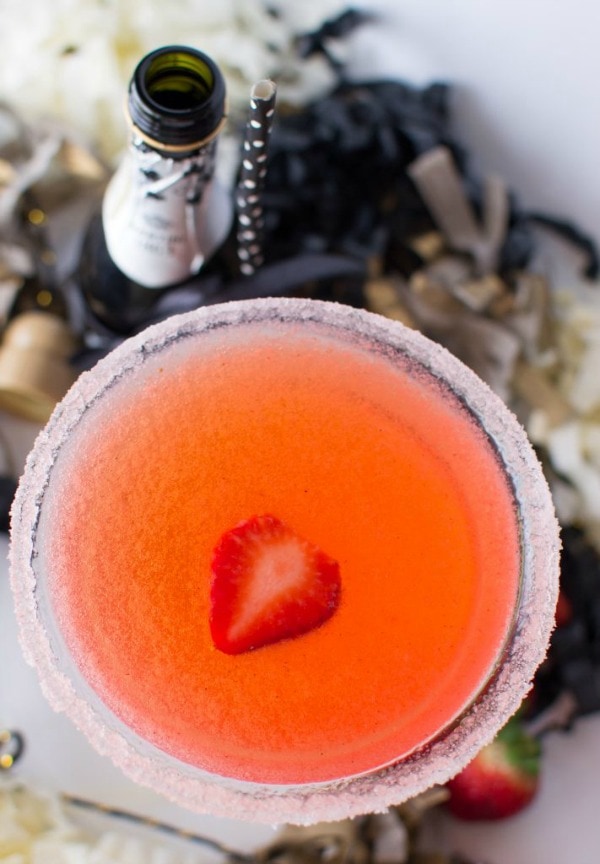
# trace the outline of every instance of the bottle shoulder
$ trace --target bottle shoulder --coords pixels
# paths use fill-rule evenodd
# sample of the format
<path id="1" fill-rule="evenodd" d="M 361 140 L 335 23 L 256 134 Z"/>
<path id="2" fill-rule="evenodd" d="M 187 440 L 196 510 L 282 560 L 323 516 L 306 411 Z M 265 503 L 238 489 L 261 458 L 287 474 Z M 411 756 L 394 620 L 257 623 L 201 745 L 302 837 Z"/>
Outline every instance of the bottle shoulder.
<path id="1" fill-rule="evenodd" d="M 164 288 L 196 275 L 226 238 L 233 218 L 232 194 L 214 177 L 215 145 L 214 141 L 210 146 L 186 157 L 176 159 L 151 152 L 145 147 L 133 146 L 108 185 L 104 198 L 103 213 L 105 238 L 111 258 L 128 277 L 150 289 Z"/>
<path id="2" fill-rule="evenodd" d="M 127 276 L 116 264 L 108 251 L 103 222 L 102 209 L 99 207 L 92 217 L 84 234 L 79 261 L 75 277 L 76 284 L 89 313 L 105 326 L 119 334 L 131 333 L 143 320 L 148 311 L 162 293 L 148 291 L 144 286 Z"/>

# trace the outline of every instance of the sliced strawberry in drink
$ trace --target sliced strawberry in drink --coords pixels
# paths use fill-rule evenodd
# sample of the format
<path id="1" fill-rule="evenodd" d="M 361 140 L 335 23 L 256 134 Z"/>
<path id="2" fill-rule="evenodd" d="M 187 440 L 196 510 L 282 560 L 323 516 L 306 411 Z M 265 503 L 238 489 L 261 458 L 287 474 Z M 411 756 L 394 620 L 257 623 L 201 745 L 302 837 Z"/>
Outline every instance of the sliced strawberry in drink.
<path id="1" fill-rule="evenodd" d="M 275 516 L 267 514 L 253 517 L 239 524 L 222 536 L 213 553 L 210 601 L 210 631 L 215 646 L 227 654 L 237 654 L 303 634 L 321 625 L 332 616 L 339 604 L 341 592 L 339 564 L 313 544 L 301 537 Z"/>

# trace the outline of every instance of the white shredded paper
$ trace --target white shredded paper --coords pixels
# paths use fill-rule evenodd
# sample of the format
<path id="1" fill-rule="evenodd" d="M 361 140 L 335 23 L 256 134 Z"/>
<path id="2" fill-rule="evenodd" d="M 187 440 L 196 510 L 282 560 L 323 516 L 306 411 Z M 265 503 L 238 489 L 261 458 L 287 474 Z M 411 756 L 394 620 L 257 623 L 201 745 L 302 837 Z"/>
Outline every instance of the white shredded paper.
<path id="1" fill-rule="evenodd" d="M 33 791 L 23 786 L 8 783 L 0 785 L 0 864 L 193 864 L 200 859 L 192 851 L 184 852 L 175 851 L 157 839 L 142 838 L 110 828 L 93 832 L 80 827 L 68 814 L 59 797 L 48 792 Z"/>
<path id="2" fill-rule="evenodd" d="M 231 115 L 246 117 L 251 86 L 261 78 L 274 78 L 278 83 L 279 98 L 295 104 L 323 93 L 333 82 L 333 74 L 322 57 L 303 62 L 294 52 L 294 39 L 346 8 L 342 0 L 271 0 L 221 0 L 217 3 L 189 0 L 160 4 L 150 0 L 30 0 L 26 8 L 12 0 L 0 0 L 0 56 L 0 99 L 12 105 L 29 122 L 51 117 L 70 125 L 97 146 L 103 158 L 114 163 L 126 145 L 127 135 L 123 107 L 126 88 L 136 64 L 150 51 L 168 44 L 182 44 L 202 50 L 221 67 L 227 86 Z"/>
<path id="3" fill-rule="evenodd" d="M 572 410 L 564 422 L 554 426 L 543 410 L 534 411 L 527 425 L 529 436 L 535 444 L 544 448 L 552 466 L 560 477 L 569 482 L 567 487 L 558 480 L 553 489 L 554 500 L 561 520 L 564 524 L 576 523 L 584 526 L 589 538 L 600 549 L 600 298 L 598 284 L 592 284 L 585 292 L 572 290 L 557 290 L 553 306 L 555 334 L 555 362 L 546 369 L 546 376 Z"/>

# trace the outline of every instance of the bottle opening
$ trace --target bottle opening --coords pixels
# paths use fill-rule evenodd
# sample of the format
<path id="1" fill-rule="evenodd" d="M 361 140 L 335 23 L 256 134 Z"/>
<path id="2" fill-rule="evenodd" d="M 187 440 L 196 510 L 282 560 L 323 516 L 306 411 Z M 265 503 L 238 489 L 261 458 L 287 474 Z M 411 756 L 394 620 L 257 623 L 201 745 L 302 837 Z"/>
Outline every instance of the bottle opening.
<path id="1" fill-rule="evenodd" d="M 214 75 L 209 65 L 197 56 L 181 51 L 172 51 L 151 59 L 145 74 L 144 83 L 147 96 L 161 109 L 179 111 L 193 109 L 203 104 L 211 95 L 214 85 Z"/>
<path id="2" fill-rule="evenodd" d="M 161 48 L 147 55 L 139 64 L 130 83 L 128 106 L 132 122 L 153 147 L 181 148 L 198 146 L 211 137 L 223 120 L 225 109 L 225 83 L 219 68 L 208 56 L 195 49 L 176 45 Z"/>

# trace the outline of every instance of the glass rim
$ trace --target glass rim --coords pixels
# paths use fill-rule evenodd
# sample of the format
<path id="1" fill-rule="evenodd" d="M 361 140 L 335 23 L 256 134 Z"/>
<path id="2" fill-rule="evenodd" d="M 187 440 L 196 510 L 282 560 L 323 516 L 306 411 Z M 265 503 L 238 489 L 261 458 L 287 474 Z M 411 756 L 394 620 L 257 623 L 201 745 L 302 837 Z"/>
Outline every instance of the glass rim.
<path id="1" fill-rule="evenodd" d="M 523 428 L 503 402 L 467 367 L 443 347 L 399 323 L 364 310 L 329 302 L 288 298 L 267 298 L 207 306 L 160 322 L 121 344 L 88 372 L 83 373 L 57 408 L 32 449 L 13 505 L 10 571 L 22 647 L 27 661 L 36 668 L 45 696 L 56 711 L 64 711 L 101 754 L 108 756 L 131 779 L 158 792 L 187 809 L 230 818 L 272 824 L 284 822 L 302 824 L 346 818 L 396 805 L 433 785 L 445 783 L 474 757 L 518 708 L 529 689 L 535 670 L 544 658 L 553 625 L 558 583 L 560 541 L 551 495 L 537 458 Z M 501 655 L 469 705 L 428 742 L 382 768 L 343 779 L 285 786 L 240 781 L 215 775 L 186 764 L 150 744 L 129 729 L 81 685 L 85 679 L 69 670 L 57 654 L 40 605 L 42 598 L 35 568 L 35 535 L 44 496 L 59 451 L 90 406 L 149 357 L 168 348 L 172 343 L 226 326 L 268 321 L 311 322 L 400 352 L 443 383 L 466 406 L 499 455 L 517 506 L 521 538 L 521 577 L 513 624 Z"/>

